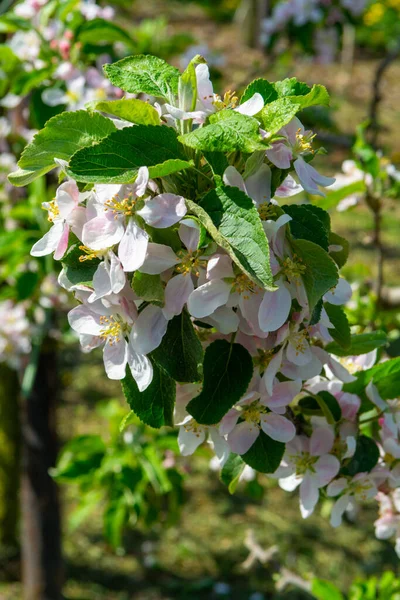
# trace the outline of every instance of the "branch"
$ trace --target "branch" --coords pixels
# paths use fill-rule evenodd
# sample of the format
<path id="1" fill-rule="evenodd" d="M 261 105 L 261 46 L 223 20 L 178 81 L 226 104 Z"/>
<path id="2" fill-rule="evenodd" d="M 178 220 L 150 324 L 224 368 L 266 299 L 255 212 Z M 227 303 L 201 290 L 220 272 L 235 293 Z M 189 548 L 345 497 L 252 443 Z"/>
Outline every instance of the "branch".
<path id="1" fill-rule="evenodd" d="M 376 148 L 378 140 L 379 128 L 379 105 L 383 98 L 381 91 L 381 87 L 384 75 L 389 66 L 393 63 L 400 54 L 400 39 L 396 45 L 380 62 L 376 70 L 372 88 L 373 89 L 373 93 L 370 105 L 369 114 L 369 124 L 368 129 L 370 133 L 370 144 Z"/>

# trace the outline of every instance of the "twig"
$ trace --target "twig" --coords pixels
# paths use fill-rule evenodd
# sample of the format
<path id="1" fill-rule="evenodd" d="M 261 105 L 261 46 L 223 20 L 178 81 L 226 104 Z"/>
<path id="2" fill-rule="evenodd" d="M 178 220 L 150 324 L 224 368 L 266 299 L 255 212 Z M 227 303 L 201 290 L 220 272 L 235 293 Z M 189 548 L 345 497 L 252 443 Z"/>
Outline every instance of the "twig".
<path id="1" fill-rule="evenodd" d="M 244 544 L 249 551 L 249 555 L 245 561 L 242 564 L 243 569 L 248 570 L 252 568 L 254 564 L 258 561 L 263 565 L 270 561 L 278 552 L 278 547 L 275 545 L 265 550 L 259 545 L 255 538 L 254 531 L 250 528 L 246 533 Z"/>
<path id="2" fill-rule="evenodd" d="M 384 75 L 389 66 L 396 60 L 400 54 L 400 39 L 396 45 L 384 58 L 379 64 L 376 70 L 373 85 L 373 93 L 370 105 L 369 116 L 369 124 L 368 129 L 370 133 L 370 143 L 375 148 L 377 147 L 379 131 L 380 130 L 379 117 L 379 105 L 383 98 L 381 91 L 381 87 Z"/>

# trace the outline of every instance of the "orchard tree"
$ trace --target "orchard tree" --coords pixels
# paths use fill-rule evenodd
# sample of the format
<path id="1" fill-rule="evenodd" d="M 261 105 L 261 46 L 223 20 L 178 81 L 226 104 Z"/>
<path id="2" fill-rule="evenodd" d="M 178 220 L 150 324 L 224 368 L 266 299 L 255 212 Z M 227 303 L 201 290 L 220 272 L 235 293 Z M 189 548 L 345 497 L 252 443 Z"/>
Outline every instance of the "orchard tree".
<path id="1" fill-rule="evenodd" d="M 213 90 L 205 60 L 197 55 L 182 73 L 157 57 L 136 55 L 104 67 L 111 84 L 130 94 L 145 94 L 152 102 L 131 98 L 89 103 L 86 111 L 63 113 L 50 119 L 24 151 L 10 182 L 23 187 L 58 166 L 61 182 L 53 201 L 44 203 L 52 228 L 32 247 L 32 256 L 52 255 L 63 264 L 58 283 L 74 293 L 79 304 L 69 313 L 69 322 L 86 352 L 101 347 L 107 377 L 120 381 L 132 412 L 151 428 L 179 426 L 178 440 L 181 453 L 189 456 L 207 439 L 221 465 L 221 478 L 233 492 L 246 465 L 276 480 L 287 492 L 299 487 L 301 516 L 310 516 L 322 496 L 335 498 L 330 522 L 337 527 L 352 500 L 388 496 L 399 484 L 400 447 L 396 401 L 399 390 L 400 359 L 381 360 L 387 337 L 381 332 L 352 335 L 343 307 L 351 295 L 351 287 L 338 273 L 348 258 L 349 242 L 332 231 L 329 214 L 317 205 L 292 203 L 286 199 L 302 190 L 321 197 L 334 179 L 322 175 L 311 165 L 316 154 L 312 132 L 305 130 L 296 113 L 307 107 L 330 102 L 326 89 L 320 85 L 309 86 L 293 78 L 273 83 L 260 78 L 250 83 L 240 98 L 230 91 L 219 97 Z"/>

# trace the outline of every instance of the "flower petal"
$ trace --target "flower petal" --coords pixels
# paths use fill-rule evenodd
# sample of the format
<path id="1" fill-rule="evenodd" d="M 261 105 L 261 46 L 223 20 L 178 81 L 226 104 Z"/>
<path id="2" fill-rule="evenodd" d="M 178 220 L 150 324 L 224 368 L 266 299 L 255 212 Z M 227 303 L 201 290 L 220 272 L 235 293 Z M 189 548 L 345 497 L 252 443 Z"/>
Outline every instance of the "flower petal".
<path id="1" fill-rule="evenodd" d="M 293 157 L 293 153 L 291 148 L 286 143 L 282 142 L 277 142 L 272 144 L 272 148 L 266 151 L 266 155 L 269 161 L 277 167 L 281 169 L 290 169 L 291 161 Z"/>
<path id="2" fill-rule="evenodd" d="M 232 452 L 241 455 L 246 453 L 251 447 L 258 437 L 260 429 L 249 422 L 245 421 L 236 425 L 236 427 L 228 434 L 227 440 Z"/>
<path id="3" fill-rule="evenodd" d="M 34 244 L 31 250 L 30 254 L 33 256 L 42 256 L 50 254 L 55 251 L 60 241 L 64 231 L 64 225 L 62 221 L 57 221 L 51 228 L 40 240 Z"/>
<path id="4" fill-rule="evenodd" d="M 87 222 L 82 229 L 82 240 L 84 245 L 94 250 L 101 250 L 111 247 L 120 242 L 124 234 L 124 227 L 120 219 L 110 219 L 103 216 L 99 216 Z"/>
<path id="5" fill-rule="evenodd" d="M 235 111 L 248 116 L 253 116 L 260 112 L 264 106 L 264 100 L 261 94 L 256 92 L 252 97 L 234 109 Z"/>
<path id="6" fill-rule="evenodd" d="M 265 415 L 261 419 L 261 427 L 264 432 L 265 433 L 274 440 L 285 443 L 290 441 L 296 436 L 296 429 L 293 423 L 283 416 L 271 412 Z"/>
<path id="7" fill-rule="evenodd" d="M 314 466 L 317 475 L 318 483 L 318 487 L 324 487 L 336 476 L 339 471 L 340 467 L 340 463 L 338 459 L 334 456 L 329 454 L 325 454 L 318 459 Z"/>
<path id="8" fill-rule="evenodd" d="M 198 447 L 204 442 L 205 438 L 205 432 L 203 427 L 199 426 L 192 429 L 189 423 L 180 427 L 178 437 L 178 444 L 180 451 L 183 456 L 187 456 L 193 454 Z"/>
<path id="9" fill-rule="evenodd" d="M 99 265 L 93 276 L 93 284 L 94 290 L 88 299 L 88 302 L 91 303 L 111 293 L 112 289 L 111 286 L 110 275 L 108 270 L 104 262 L 99 264 Z"/>
<path id="10" fill-rule="evenodd" d="M 165 317 L 161 308 L 153 305 L 149 305 L 140 313 L 132 328 L 129 342 L 131 349 L 140 354 L 146 355 L 159 346 L 166 331 L 168 325 L 168 321 Z"/>
<path id="11" fill-rule="evenodd" d="M 223 180 L 224 184 L 229 186 L 236 187 L 246 193 L 246 189 L 244 181 L 242 176 L 235 167 L 229 165 L 225 170 L 223 176 Z"/>
<path id="12" fill-rule="evenodd" d="M 126 373 L 127 355 L 127 344 L 124 337 L 117 342 L 112 342 L 107 341 L 104 347 L 103 358 L 106 373 L 109 379 L 116 380 L 120 380 L 124 378 Z"/>
<path id="13" fill-rule="evenodd" d="M 314 430 L 311 436 L 310 441 L 310 454 L 313 456 L 320 456 L 327 453 L 331 451 L 334 441 L 335 436 L 332 428 L 328 427 L 319 427 Z"/>
<path id="14" fill-rule="evenodd" d="M 144 263 L 147 251 L 149 235 L 138 226 L 134 219 L 129 219 L 125 232 L 120 242 L 118 250 L 118 256 L 125 272 L 132 272 L 140 268 Z"/>
<path id="15" fill-rule="evenodd" d="M 122 265 L 120 261 L 112 251 L 109 252 L 110 260 L 109 273 L 112 292 L 117 295 L 124 287 L 126 282 L 126 277 Z"/>
<path id="16" fill-rule="evenodd" d="M 292 300 L 290 292 L 282 282 L 276 291 L 265 291 L 259 310 L 258 318 L 260 329 L 265 332 L 273 332 L 280 328 L 286 321 L 290 312 Z"/>
<path id="17" fill-rule="evenodd" d="M 167 319 L 172 319 L 173 316 L 178 315 L 182 312 L 183 308 L 194 289 L 193 281 L 190 274 L 179 274 L 170 279 L 165 289 L 165 305 L 163 309 L 163 313 Z"/>
<path id="18" fill-rule="evenodd" d="M 265 371 L 262 379 L 268 394 L 272 395 L 273 391 L 274 380 L 277 373 L 281 368 L 283 352 L 283 346 L 272 358 L 267 367 Z"/>
<path id="19" fill-rule="evenodd" d="M 192 219 L 188 218 L 181 222 L 179 228 L 178 233 L 181 240 L 186 247 L 190 251 L 196 251 L 198 247 L 200 236 L 200 229 L 198 224 Z"/>
<path id="20" fill-rule="evenodd" d="M 100 323 L 100 315 L 96 314 L 86 306 L 80 305 L 71 310 L 68 314 L 68 321 L 71 328 L 79 334 L 87 334 L 95 336 L 99 336 L 103 328 Z"/>
<path id="21" fill-rule="evenodd" d="M 231 288 L 230 285 L 219 279 L 214 279 L 197 288 L 197 289 L 192 292 L 188 300 L 188 309 L 190 314 L 196 318 L 201 318 L 210 315 L 219 307 L 225 305 L 228 300 Z"/>
<path id="22" fill-rule="evenodd" d="M 151 243 L 149 242 L 147 246 L 147 251 L 145 259 L 139 270 L 143 273 L 154 275 L 155 274 L 159 274 L 169 269 L 177 264 L 179 260 L 173 251 L 170 247 L 162 244 Z"/>
<path id="23" fill-rule="evenodd" d="M 149 359 L 145 356 L 136 352 L 128 344 L 128 357 L 127 355 L 128 362 L 132 375 L 135 380 L 140 392 L 143 392 L 150 384 L 152 380 L 153 376 L 153 368 L 151 363 Z"/>
<path id="24" fill-rule="evenodd" d="M 319 497 L 319 492 L 317 484 L 315 478 L 308 473 L 306 473 L 300 485 L 300 510 L 303 518 L 306 518 L 311 515 L 318 501 Z"/>
<path id="25" fill-rule="evenodd" d="M 60 260 L 64 255 L 68 247 L 69 233 L 69 227 L 67 223 L 64 223 L 63 231 L 60 239 L 56 249 L 54 253 L 54 259 L 56 260 Z"/>
<path id="26" fill-rule="evenodd" d="M 259 206 L 270 201 L 271 197 L 271 170 L 269 166 L 263 163 L 257 171 L 245 180 L 245 186 L 247 195 L 254 201 L 257 206 Z"/>
<path id="27" fill-rule="evenodd" d="M 352 289 L 350 284 L 343 278 L 339 278 L 338 284 L 324 295 L 324 301 L 328 302 L 335 305 L 341 305 L 345 304 L 350 300 L 352 293 Z"/>
<path id="28" fill-rule="evenodd" d="M 187 211 L 184 198 L 170 193 L 163 193 L 147 201 L 142 209 L 136 212 L 144 219 L 144 221 L 149 225 L 156 228 L 166 228 L 175 224 L 185 216 Z"/>

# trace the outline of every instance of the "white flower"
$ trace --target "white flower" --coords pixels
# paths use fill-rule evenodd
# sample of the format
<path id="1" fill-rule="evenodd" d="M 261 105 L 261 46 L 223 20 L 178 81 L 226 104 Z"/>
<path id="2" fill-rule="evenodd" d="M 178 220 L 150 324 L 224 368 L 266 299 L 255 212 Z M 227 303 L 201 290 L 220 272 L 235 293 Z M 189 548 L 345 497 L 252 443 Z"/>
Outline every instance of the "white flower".
<path id="1" fill-rule="evenodd" d="M 87 194 L 80 194 L 79 190 L 75 182 L 71 180 L 60 185 L 57 190 L 55 199 L 50 202 L 45 202 L 41 204 L 48 212 L 48 220 L 53 223 L 51 228 L 39 241 L 35 243 L 31 250 L 31 256 L 42 256 L 54 252 L 54 258 L 59 261 L 64 255 L 68 247 L 69 229 L 81 240 L 83 226 L 86 219 L 86 212 L 84 207 L 79 205 L 87 196 Z"/>
<path id="2" fill-rule="evenodd" d="M 287 491 L 292 491 L 300 485 L 300 508 L 302 516 L 306 518 L 311 515 L 318 501 L 320 488 L 326 486 L 338 473 L 340 466 L 339 460 L 330 453 L 334 440 L 334 434 L 330 426 L 315 428 L 310 438 L 303 435 L 297 437 L 287 444 L 282 464 L 274 474 L 274 477 L 278 477 L 280 487 Z"/>

